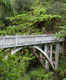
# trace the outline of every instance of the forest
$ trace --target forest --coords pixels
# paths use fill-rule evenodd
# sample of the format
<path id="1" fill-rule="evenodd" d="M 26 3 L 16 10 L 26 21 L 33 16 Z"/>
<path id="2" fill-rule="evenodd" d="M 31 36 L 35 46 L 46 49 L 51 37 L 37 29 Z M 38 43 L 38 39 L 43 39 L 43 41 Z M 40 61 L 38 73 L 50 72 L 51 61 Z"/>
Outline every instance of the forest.
<path id="1" fill-rule="evenodd" d="M 53 71 L 51 67 L 49 71 L 46 71 L 46 70 L 39 61 L 36 57 L 35 55 L 34 57 L 33 51 L 29 45 L 29 47 L 27 46 L 22 47 L 22 50 L 19 51 L 12 55 L 10 53 L 11 48 L 4 49 L 0 49 L 0 80 L 66 80 L 66 45 L 65 47 L 66 39 L 66 0 L 0 0 L 0 36 L 4 36 L 9 35 L 9 36 L 14 35 L 37 35 L 50 34 L 54 34 L 58 37 L 60 38 L 64 38 L 65 40 L 65 44 L 64 42 L 62 43 L 63 51 L 59 56 L 59 65 L 57 70 Z M 39 54 L 39 59 L 40 57 L 40 52 L 38 51 L 35 52 Z M 8 54 L 8 59 L 3 58 Z M 12 49 L 16 49 L 16 46 L 15 48 Z"/>

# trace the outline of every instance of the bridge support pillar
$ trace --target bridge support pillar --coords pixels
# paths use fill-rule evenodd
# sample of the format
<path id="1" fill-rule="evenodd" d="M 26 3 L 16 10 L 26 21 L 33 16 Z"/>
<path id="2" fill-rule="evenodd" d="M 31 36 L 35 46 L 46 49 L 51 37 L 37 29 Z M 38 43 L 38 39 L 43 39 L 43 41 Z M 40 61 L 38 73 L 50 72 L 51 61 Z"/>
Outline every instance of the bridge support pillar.
<path id="1" fill-rule="evenodd" d="M 60 48 L 60 44 L 58 43 L 56 44 L 56 48 L 55 59 L 55 69 L 59 68 L 58 67 L 59 57 Z"/>
<path id="2" fill-rule="evenodd" d="M 50 58 L 52 62 L 52 59 L 53 47 L 51 43 L 50 46 Z"/>
<path id="3" fill-rule="evenodd" d="M 45 44 L 44 48 L 45 54 L 46 52 L 49 58 L 48 51 L 48 46 L 49 45 Z M 45 62 L 45 66 L 46 70 L 49 70 L 49 64 L 47 60 Z"/>

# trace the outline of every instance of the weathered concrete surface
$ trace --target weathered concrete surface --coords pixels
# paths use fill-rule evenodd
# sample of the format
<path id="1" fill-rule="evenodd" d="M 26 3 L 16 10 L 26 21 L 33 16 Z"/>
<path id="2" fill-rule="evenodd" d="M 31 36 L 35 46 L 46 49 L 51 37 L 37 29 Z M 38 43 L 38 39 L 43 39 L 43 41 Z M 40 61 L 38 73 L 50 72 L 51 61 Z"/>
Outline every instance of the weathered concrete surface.
<path id="1" fill-rule="evenodd" d="M 17 35 L 13 36 L 0 36 L 0 48 L 6 48 L 15 47 L 19 46 L 17 47 L 21 46 L 25 46 L 28 45 L 26 46 L 30 45 L 34 45 L 47 43 L 60 42 L 64 41 L 62 40 L 64 39 L 59 39 L 55 37 L 57 36 L 53 35 Z"/>

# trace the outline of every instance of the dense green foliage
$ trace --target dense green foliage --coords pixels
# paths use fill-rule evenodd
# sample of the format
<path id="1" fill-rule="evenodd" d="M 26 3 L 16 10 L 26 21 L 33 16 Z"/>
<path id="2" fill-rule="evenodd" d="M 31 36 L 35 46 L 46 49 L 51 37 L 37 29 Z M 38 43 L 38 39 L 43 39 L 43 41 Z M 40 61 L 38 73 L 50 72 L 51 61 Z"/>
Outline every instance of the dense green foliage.
<path id="1" fill-rule="evenodd" d="M 66 29 L 66 1 L 64 0 L 49 0 L 51 1 L 47 0 L 44 1 L 42 0 L 42 5 L 46 5 L 43 7 L 47 8 L 48 14 L 54 14 L 58 15 L 58 14 L 62 16 L 62 18 L 60 27 L 61 37 L 63 32 L 63 36 L 66 36 L 66 31 L 65 33 Z"/>
<path id="2" fill-rule="evenodd" d="M 58 29 L 56 28 L 59 28 L 59 24 L 61 20 L 61 16 L 57 15 L 53 15 L 49 14 L 48 16 L 46 9 L 45 9 L 41 7 L 37 8 L 36 8 L 28 12 L 26 12 L 19 14 L 16 15 L 11 17 L 6 17 L 3 22 L 2 22 L 0 26 L 1 30 L 3 30 L 3 33 L 5 30 L 5 35 L 8 34 L 10 35 L 15 34 L 44 34 L 46 32 L 52 32 L 50 31 L 54 32 Z"/>
<path id="3" fill-rule="evenodd" d="M 24 34 L 22 35 L 33 34 L 41 34 L 50 33 L 48 34 L 53 33 L 61 32 L 63 33 L 59 34 L 61 37 L 65 37 L 66 35 L 66 31 L 65 33 L 66 29 L 66 0 L 62 1 L 63 0 L 0 0 L 0 33 L 1 37 L 3 35 L 12 35 L 19 34 L 17 35 Z M 58 75 L 55 75 L 55 73 L 50 71 L 50 72 L 47 73 L 45 70 L 34 55 L 32 53 L 32 49 L 30 48 L 23 48 L 22 50 L 13 55 L 10 54 L 10 49 L 4 49 L 6 50 L 0 49 L 0 80 L 61 80 L 66 77 L 66 67 L 64 67 L 64 65 L 66 66 L 62 61 L 66 55 L 62 55 L 62 54 L 60 55 L 59 68 L 57 71 Z M 8 59 L 5 59 L 5 56 L 8 55 Z"/>
<path id="4" fill-rule="evenodd" d="M 11 5 L 11 1 L 9 0 L 0 0 L 0 13 L 1 11 L 0 16 L 1 18 L 5 18 L 3 17 L 14 15 L 13 7 Z"/>

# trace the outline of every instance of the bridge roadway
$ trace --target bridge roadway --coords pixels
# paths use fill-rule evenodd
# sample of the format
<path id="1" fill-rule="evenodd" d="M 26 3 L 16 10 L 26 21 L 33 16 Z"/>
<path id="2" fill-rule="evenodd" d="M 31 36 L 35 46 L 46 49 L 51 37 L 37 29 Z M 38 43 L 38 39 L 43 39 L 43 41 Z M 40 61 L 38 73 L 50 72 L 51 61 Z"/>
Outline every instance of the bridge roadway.
<path id="1" fill-rule="evenodd" d="M 9 36 L 0 36 L 0 48 L 5 48 L 18 47 L 25 46 L 34 45 L 43 44 L 57 42 L 62 42 L 64 40 L 62 39 L 57 38 L 54 34 L 49 35 L 51 34 L 48 35 L 46 34 L 44 35 L 17 35 L 11 36 L 13 35 Z"/>

